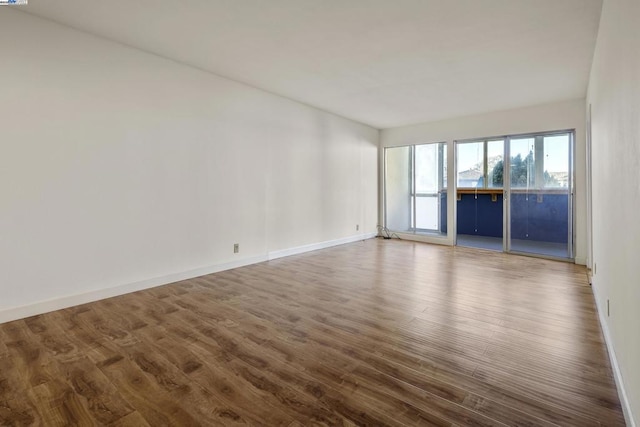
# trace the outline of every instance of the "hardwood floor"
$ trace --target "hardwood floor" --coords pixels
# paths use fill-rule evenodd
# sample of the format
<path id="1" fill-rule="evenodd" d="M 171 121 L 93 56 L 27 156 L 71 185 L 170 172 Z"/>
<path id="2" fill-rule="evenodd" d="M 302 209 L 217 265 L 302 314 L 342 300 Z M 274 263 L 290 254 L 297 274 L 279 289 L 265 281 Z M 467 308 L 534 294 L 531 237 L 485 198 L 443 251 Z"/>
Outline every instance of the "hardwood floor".
<path id="1" fill-rule="evenodd" d="M 575 426 L 625 425 L 585 269 L 571 264 L 462 248 L 443 247 L 402 241 L 369 240 L 228 271 L 0 325 L 0 424 L 5 425 L 102 425 L 125 426 L 198 425 L 476 425 Z"/>

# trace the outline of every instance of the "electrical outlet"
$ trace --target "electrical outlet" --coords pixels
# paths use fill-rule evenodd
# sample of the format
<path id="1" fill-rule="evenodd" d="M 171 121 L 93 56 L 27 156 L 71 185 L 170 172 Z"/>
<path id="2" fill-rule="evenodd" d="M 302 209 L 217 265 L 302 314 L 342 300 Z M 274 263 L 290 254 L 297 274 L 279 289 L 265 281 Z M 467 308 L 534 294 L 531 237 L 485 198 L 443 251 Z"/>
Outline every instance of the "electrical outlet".
<path id="1" fill-rule="evenodd" d="M 235 253 L 239 253 L 239 244 L 237 243 L 235 243 L 233 247 L 233 252 Z"/>
<path id="2" fill-rule="evenodd" d="M 356 231 L 359 231 L 359 224 L 356 224 Z"/>
<path id="3" fill-rule="evenodd" d="M 608 298 L 607 301 L 607 317 L 610 317 L 610 302 Z"/>
<path id="4" fill-rule="evenodd" d="M 594 263 L 593 270 L 593 275 L 595 275 L 597 271 L 597 263 Z"/>

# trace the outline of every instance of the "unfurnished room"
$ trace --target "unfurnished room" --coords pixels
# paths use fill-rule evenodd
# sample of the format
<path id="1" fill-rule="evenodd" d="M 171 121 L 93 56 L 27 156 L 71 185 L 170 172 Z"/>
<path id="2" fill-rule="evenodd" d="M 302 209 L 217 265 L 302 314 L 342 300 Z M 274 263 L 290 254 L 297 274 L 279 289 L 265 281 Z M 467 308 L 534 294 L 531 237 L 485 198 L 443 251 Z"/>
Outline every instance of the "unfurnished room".
<path id="1" fill-rule="evenodd" d="M 640 220 L 640 2 L 636 0 L 227 0 L 190 1 L 0 0 L 0 426 L 637 426 L 640 419 Z"/>

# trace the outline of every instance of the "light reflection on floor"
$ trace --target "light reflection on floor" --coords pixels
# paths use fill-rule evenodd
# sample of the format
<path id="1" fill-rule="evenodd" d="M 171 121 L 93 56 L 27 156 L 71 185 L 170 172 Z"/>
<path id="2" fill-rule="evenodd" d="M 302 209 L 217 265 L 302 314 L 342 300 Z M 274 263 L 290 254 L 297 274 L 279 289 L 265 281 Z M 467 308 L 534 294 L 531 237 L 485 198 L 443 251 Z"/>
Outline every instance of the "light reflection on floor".
<path id="1" fill-rule="evenodd" d="M 517 252 L 537 254 L 561 258 L 568 258 L 567 253 L 567 245 L 560 243 L 546 242 L 526 240 L 513 239 L 511 245 L 511 250 Z M 463 246 L 503 252 L 503 241 L 502 237 L 495 237 L 458 234 L 457 239 L 457 246 Z"/>

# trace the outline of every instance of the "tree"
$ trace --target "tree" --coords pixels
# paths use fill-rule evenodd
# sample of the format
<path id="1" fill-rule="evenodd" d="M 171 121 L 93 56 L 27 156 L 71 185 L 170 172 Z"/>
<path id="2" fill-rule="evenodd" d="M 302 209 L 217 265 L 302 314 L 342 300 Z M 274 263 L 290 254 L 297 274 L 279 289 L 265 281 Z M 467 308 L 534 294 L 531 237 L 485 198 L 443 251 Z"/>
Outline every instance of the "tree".
<path id="1" fill-rule="evenodd" d="M 511 158 L 511 186 L 518 187 L 526 186 L 528 181 L 529 186 L 533 186 L 535 178 L 535 163 L 532 150 L 523 160 L 520 154 L 517 155 Z M 491 184 L 495 187 L 500 187 L 504 185 L 504 163 L 501 159 L 495 166 L 492 172 Z M 545 181 L 547 181 L 548 173 L 545 173 Z"/>
<path id="2" fill-rule="evenodd" d="M 516 187 L 529 186 L 533 186 L 535 179 L 535 163 L 532 150 L 523 160 L 520 154 L 513 158 L 511 164 L 511 185 Z"/>
<path id="3" fill-rule="evenodd" d="M 523 187 L 527 186 L 527 181 L 529 187 L 535 187 L 535 161 L 532 150 L 523 160 L 520 154 L 511 158 L 511 185 L 514 187 Z M 503 187 L 504 183 L 504 163 L 502 159 L 495 164 L 493 170 L 489 174 L 489 182 L 492 187 Z M 543 175 L 544 183 L 540 183 L 545 187 L 557 187 L 559 184 L 558 179 L 545 170 Z"/>
<path id="4" fill-rule="evenodd" d="M 490 182 L 493 187 L 503 187 L 503 171 L 504 167 L 503 160 L 501 160 L 496 163 L 494 167 L 491 175 Z"/>

